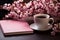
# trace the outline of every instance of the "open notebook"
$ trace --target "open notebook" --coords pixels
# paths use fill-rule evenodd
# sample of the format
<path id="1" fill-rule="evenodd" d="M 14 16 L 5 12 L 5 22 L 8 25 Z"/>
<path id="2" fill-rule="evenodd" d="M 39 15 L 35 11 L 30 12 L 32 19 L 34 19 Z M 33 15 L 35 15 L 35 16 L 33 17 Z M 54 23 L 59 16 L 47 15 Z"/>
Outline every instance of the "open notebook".
<path id="1" fill-rule="evenodd" d="M 9 20 L 1 20 L 0 22 L 2 30 L 5 35 L 9 35 L 22 34 L 27 34 L 30 33 L 28 34 L 33 33 L 33 30 L 30 28 L 28 23 L 26 22 L 21 21 Z"/>

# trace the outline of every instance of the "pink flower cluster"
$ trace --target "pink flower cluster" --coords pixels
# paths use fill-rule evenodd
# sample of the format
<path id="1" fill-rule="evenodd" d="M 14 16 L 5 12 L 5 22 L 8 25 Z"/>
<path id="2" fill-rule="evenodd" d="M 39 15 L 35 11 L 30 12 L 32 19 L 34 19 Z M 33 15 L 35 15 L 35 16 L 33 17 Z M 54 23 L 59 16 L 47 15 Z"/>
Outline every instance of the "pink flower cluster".
<path id="1" fill-rule="evenodd" d="M 60 16 L 60 12 L 58 12 L 58 11 L 60 7 L 60 3 L 57 2 L 57 0 L 33 0 L 27 3 L 24 3 L 23 0 L 18 0 L 16 1 L 15 1 L 11 4 L 7 4 L 6 2 L 3 6 L 3 9 L 5 9 L 11 12 L 7 15 L 4 16 L 7 18 L 12 17 L 10 18 L 15 18 L 19 19 L 28 17 L 32 16 L 36 14 L 40 14 L 38 13 L 43 14 L 41 13 L 50 14 L 52 16 L 58 17 L 56 16 L 60 17 L 59 14 Z"/>
<path id="2" fill-rule="evenodd" d="M 55 26 L 51 29 L 53 30 L 51 33 L 52 36 L 55 36 L 56 34 L 56 33 L 60 32 L 59 24 L 55 24 L 52 26 Z"/>

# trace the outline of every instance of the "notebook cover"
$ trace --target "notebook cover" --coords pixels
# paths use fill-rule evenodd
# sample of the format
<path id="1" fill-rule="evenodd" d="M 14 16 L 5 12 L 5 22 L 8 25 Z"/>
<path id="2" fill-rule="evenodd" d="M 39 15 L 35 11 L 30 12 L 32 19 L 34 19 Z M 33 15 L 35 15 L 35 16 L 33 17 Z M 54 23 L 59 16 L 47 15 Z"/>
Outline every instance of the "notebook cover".
<path id="1" fill-rule="evenodd" d="M 2 29 L 4 34 L 6 35 L 10 35 L 19 34 L 24 34 L 33 33 L 33 30 L 32 30 L 27 22 L 21 21 L 9 20 L 2 20 L 0 21 L 1 27 Z"/>

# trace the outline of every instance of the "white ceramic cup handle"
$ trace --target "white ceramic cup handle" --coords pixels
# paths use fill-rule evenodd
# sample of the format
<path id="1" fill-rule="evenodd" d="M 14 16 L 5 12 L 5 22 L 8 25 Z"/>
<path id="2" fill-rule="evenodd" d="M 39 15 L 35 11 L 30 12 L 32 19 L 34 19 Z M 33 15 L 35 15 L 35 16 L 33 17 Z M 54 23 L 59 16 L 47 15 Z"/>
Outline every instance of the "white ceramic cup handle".
<path id="1" fill-rule="evenodd" d="M 52 18 L 49 19 L 49 24 L 52 24 L 54 23 L 54 19 Z M 51 22 L 52 23 L 50 23 L 50 22 Z"/>

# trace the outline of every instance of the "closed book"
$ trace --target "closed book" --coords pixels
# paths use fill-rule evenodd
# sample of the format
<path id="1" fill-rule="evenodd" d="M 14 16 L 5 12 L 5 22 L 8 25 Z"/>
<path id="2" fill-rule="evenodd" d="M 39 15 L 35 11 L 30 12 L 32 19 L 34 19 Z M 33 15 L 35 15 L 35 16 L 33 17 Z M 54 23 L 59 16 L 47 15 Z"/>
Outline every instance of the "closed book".
<path id="1" fill-rule="evenodd" d="M 2 30 L 5 35 L 9 35 L 22 34 L 28 34 L 33 33 L 33 30 L 32 30 L 27 22 L 21 21 L 9 20 L 1 20 L 0 22 Z"/>

